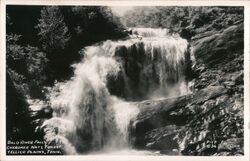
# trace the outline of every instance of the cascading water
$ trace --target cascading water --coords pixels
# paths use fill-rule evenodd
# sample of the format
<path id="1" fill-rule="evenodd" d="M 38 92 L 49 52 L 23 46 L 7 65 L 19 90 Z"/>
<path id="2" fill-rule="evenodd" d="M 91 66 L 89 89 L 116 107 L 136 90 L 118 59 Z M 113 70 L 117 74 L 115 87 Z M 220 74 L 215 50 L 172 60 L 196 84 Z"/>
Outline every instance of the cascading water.
<path id="1" fill-rule="evenodd" d="M 122 41 L 106 41 L 100 44 L 84 48 L 84 57 L 82 61 L 74 66 L 75 70 L 74 75 L 70 80 L 66 82 L 56 83 L 49 94 L 51 106 L 54 112 L 53 117 L 43 123 L 42 128 L 45 133 L 45 139 L 48 144 L 59 144 L 64 146 L 63 151 L 67 154 L 74 154 L 89 151 L 113 151 L 119 149 L 126 149 L 130 148 L 129 139 L 129 128 L 130 120 L 134 118 L 138 114 L 139 110 L 135 104 L 130 101 L 136 100 L 151 99 L 165 97 L 177 96 L 187 93 L 187 89 L 183 72 L 185 67 L 185 55 L 187 48 L 187 41 L 177 36 L 169 36 L 166 29 L 133 29 L 133 33 L 137 33 L 142 38 L 136 38 L 132 35 L 130 39 Z"/>

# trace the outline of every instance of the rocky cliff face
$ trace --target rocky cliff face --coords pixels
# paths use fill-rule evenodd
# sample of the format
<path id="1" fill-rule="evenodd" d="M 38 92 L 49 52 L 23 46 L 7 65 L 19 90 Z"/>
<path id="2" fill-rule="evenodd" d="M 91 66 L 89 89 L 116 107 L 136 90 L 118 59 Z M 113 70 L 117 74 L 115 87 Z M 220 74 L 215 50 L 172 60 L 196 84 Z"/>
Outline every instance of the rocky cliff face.
<path id="1" fill-rule="evenodd" d="M 243 67 L 244 56 L 243 52 L 244 46 L 244 26 L 242 21 L 236 21 L 234 24 L 224 25 L 226 27 L 219 30 L 210 30 L 209 27 L 205 28 L 197 28 L 189 33 L 195 33 L 190 38 L 191 57 L 193 61 L 192 74 L 191 80 L 193 94 L 191 94 L 175 98 L 155 101 L 147 101 L 139 103 L 140 112 L 136 119 L 132 121 L 132 132 L 133 142 L 135 147 L 141 149 L 159 150 L 162 153 L 172 155 L 240 155 L 244 155 L 243 144 L 243 123 L 244 119 L 243 115 L 244 73 Z"/>

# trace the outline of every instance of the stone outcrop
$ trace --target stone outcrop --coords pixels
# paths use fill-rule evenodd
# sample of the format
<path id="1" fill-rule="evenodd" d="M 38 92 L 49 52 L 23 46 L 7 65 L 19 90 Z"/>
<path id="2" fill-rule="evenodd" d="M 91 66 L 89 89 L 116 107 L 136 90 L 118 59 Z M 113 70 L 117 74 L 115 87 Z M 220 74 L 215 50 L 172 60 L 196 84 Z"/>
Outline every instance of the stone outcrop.
<path id="1" fill-rule="evenodd" d="M 204 64 L 211 66 L 215 64 L 221 63 L 225 57 L 232 57 L 233 54 L 239 50 L 242 50 L 244 45 L 244 41 L 243 39 L 244 35 L 243 30 L 243 24 L 239 24 L 241 25 L 234 25 L 226 29 L 221 33 L 211 32 L 211 35 L 208 35 L 204 37 L 201 36 L 201 34 L 194 37 L 194 41 L 192 43 L 193 49 L 193 53 L 197 62 L 197 63 Z"/>
<path id="2" fill-rule="evenodd" d="M 197 120 L 211 110 L 219 110 L 215 108 L 217 108 L 221 103 L 222 96 L 227 94 L 228 90 L 221 86 L 210 86 L 205 89 L 201 90 L 194 94 L 191 94 L 179 97 L 160 100 L 150 101 L 146 101 L 139 103 L 140 112 L 139 114 L 133 123 L 133 128 L 132 135 L 135 136 L 134 143 L 135 147 L 140 148 L 146 147 L 148 149 L 159 150 L 164 153 L 172 152 L 173 149 L 178 149 L 179 145 L 177 140 L 173 139 L 180 131 L 182 129 L 190 123 L 194 122 L 195 117 Z M 203 105 L 202 109 L 198 108 Z"/>

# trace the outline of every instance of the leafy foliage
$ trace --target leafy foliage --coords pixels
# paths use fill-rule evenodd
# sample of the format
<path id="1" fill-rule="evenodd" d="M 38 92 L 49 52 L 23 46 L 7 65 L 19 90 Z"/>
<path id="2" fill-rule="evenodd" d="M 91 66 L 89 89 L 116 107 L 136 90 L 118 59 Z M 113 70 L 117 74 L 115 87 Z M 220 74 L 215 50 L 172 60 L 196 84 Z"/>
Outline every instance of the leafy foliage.
<path id="1" fill-rule="evenodd" d="M 42 42 L 42 46 L 45 51 L 50 52 L 56 50 L 60 50 L 64 49 L 66 45 L 70 38 L 70 35 L 68 31 L 68 28 L 65 23 L 64 20 L 62 13 L 60 11 L 59 7 L 53 6 L 49 6 L 51 7 L 44 7 L 41 11 L 41 18 L 37 21 L 39 21 L 39 25 L 38 23 L 37 27 L 39 31 L 38 35 L 40 36 L 40 41 Z"/>
<path id="2" fill-rule="evenodd" d="M 10 76 L 14 81 L 15 86 L 25 95 L 36 96 L 40 95 L 39 89 L 42 88 L 43 82 L 44 82 L 46 78 L 45 73 L 45 67 L 47 62 L 46 55 L 46 54 L 40 51 L 37 47 L 27 46 L 22 46 L 18 44 L 18 41 L 20 37 L 20 35 L 16 35 L 12 34 L 13 35 L 7 35 L 7 51 L 6 55 L 7 59 L 7 71 L 9 72 Z M 31 88 L 31 83 L 34 88 Z"/>
<path id="3" fill-rule="evenodd" d="M 113 39 L 120 38 L 126 36 L 122 30 L 124 28 L 120 22 L 119 18 L 112 14 L 111 10 L 109 7 L 101 6 L 103 7 L 93 6 L 76 6 L 67 10 L 67 11 L 63 8 L 65 15 L 67 18 L 65 21 L 69 26 L 76 37 L 75 37 L 79 42 L 80 38 L 82 42 L 87 44 L 100 41 L 107 39 Z M 74 19 L 70 19 L 70 17 L 74 17 Z"/>
<path id="4" fill-rule="evenodd" d="M 137 26 L 146 27 L 161 27 L 168 28 L 172 32 L 179 32 L 181 29 L 189 26 L 191 28 L 198 28 L 204 26 L 205 24 L 209 25 L 210 24 L 215 25 L 212 27 L 221 29 L 222 27 L 226 28 L 230 22 L 237 22 L 235 21 L 242 19 L 243 14 L 243 8 L 241 7 L 183 7 L 179 7 L 175 6 L 171 7 L 158 6 L 156 7 L 137 7 L 132 10 L 127 12 L 123 18 L 123 20 L 127 26 L 133 27 Z M 226 22 L 226 24 L 221 24 L 222 22 Z M 237 14 L 238 18 L 235 17 Z M 217 27 L 216 25 L 217 22 Z"/>
<path id="5" fill-rule="evenodd" d="M 21 36 L 21 35 L 12 34 L 10 35 L 6 35 L 6 39 L 7 47 L 6 52 L 7 62 L 10 58 L 11 59 L 15 60 L 24 58 L 24 51 L 23 47 L 17 44 L 17 42 Z"/>

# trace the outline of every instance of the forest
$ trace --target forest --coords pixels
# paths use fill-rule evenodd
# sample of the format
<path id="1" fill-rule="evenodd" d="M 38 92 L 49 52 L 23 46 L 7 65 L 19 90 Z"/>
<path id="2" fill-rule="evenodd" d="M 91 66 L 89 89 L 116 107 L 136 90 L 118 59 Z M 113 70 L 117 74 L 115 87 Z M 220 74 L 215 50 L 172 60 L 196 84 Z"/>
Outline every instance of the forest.
<path id="1" fill-rule="evenodd" d="M 223 99 L 227 102 L 237 102 L 237 108 L 234 103 L 232 106 L 238 110 L 229 112 L 226 118 L 219 116 L 218 127 L 213 127 L 209 123 L 207 128 L 217 128 L 208 140 L 218 140 L 216 147 L 206 148 L 202 141 L 187 145 L 181 153 L 185 155 L 242 155 L 242 139 L 237 139 L 243 137 L 243 91 L 244 87 L 243 76 L 243 37 L 244 7 L 218 7 L 214 6 L 194 7 L 184 7 L 176 6 L 166 7 L 162 6 L 142 7 L 135 7 L 128 11 L 122 16 L 118 16 L 113 13 L 110 7 L 104 6 L 32 6 L 8 5 L 6 9 L 6 78 L 7 133 L 8 140 L 33 139 L 43 140 L 44 132 L 35 132 L 37 117 L 41 122 L 53 116 L 50 107 L 47 112 L 41 111 L 32 116 L 27 99 L 39 99 L 47 101 L 48 88 L 53 86 L 58 82 L 63 82 L 70 79 L 75 72 L 71 64 L 79 63 L 85 56 L 85 47 L 100 43 L 107 40 L 127 40 L 133 27 L 148 28 L 167 28 L 170 35 L 178 34 L 189 43 L 189 52 L 192 45 L 196 64 L 193 64 L 189 54 L 185 74 L 186 80 L 194 83 L 194 91 L 203 91 L 201 95 L 208 92 L 204 89 L 220 84 L 226 88 L 227 92 L 219 94 L 207 93 L 213 99 Z M 190 114 L 193 120 L 185 124 L 185 130 L 176 128 L 179 133 L 176 137 L 180 144 L 183 139 L 184 131 L 187 131 L 186 135 L 192 137 L 202 130 L 198 128 L 208 114 L 209 115 L 205 122 L 210 119 L 213 103 L 206 100 L 199 102 L 193 102 L 188 96 L 185 100 L 190 103 L 181 110 L 171 111 L 180 117 L 182 112 Z M 163 149 L 166 147 L 155 143 L 151 146 L 146 146 L 150 139 L 135 140 L 134 147 L 155 150 Z M 224 143 L 225 138 L 232 138 L 231 142 L 235 141 L 240 144 L 240 148 L 226 150 L 221 147 L 229 142 Z M 144 138 L 158 134 L 160 127 L 156 127 L 156 131 L 145 131 Z M 148 126 L 142 115 L 138 122 L 138 128 Z M 199 104 L 211 113 L 203 113 L 193 104 Z M 228 126 L 228 132 L 223 137 L 219 137 L 220 132 Z M 134 136 L 141 138 L 142 134 L 135 129 Z M 151 141 L 157 139 L 152 136 Z M 197 131 L 191 130 L 194 126 Z M 223 125 L 230 121 L 231 124 Z M 222 141 L 223 145 L 218 146 Z M 188 106 L 192 106 L 192 111 Z M 189 115 L 185 115 L 189 120 Z M 220 154 L 218 149 L 222 150 Z M 193 116 L 197 112 L 197 116 Z"/>

